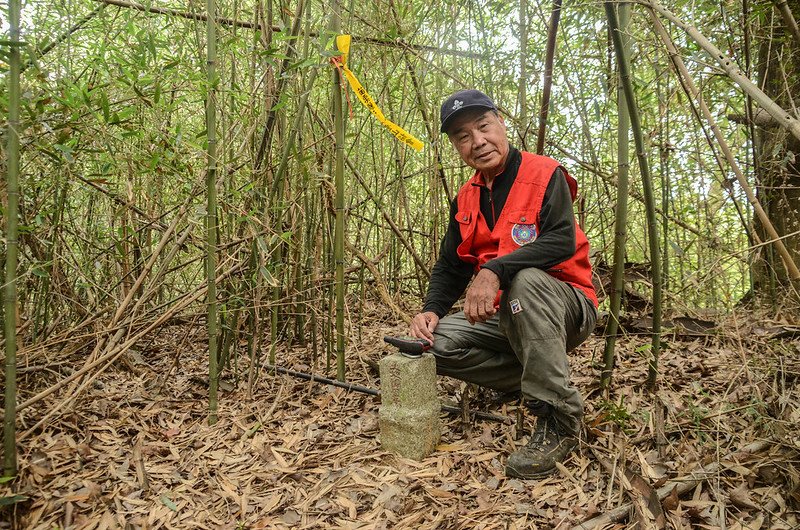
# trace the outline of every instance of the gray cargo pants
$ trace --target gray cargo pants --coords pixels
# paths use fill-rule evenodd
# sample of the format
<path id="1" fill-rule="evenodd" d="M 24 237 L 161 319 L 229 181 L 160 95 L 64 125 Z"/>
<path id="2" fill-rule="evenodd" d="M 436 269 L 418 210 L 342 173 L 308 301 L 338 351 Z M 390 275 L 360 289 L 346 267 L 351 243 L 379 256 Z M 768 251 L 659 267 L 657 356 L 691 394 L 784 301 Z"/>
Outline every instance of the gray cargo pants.
<path id="1" fill-rule="evenodd" d="M 571 433 L 578 434 L 583 414 L 583 400 L 577 389 L 570 385 L 567 353 L 585 340 L 593 330 L 597 315 L 594 305 L 581 291 L 536 268 L 528 268 L 517 273 L 509 289 L 503 292 L 499 312 L 486 322 L 470 325 L 462 312 L 446 316 L 438 324 L 434 332 L 434 343 L 431 351 L 436 359 L 438 373 L 503 392 L 520 391 L 527 402 L 544 402 L 550 405 L 555 419 Z"/>

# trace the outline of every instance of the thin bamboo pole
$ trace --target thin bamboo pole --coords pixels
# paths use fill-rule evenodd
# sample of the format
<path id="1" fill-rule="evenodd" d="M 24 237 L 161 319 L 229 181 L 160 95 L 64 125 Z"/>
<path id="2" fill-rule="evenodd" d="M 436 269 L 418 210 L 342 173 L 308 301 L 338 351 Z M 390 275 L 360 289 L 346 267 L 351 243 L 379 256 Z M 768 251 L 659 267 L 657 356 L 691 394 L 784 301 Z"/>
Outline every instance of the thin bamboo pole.
<path id="1" fill-rule="evenodd" d="M 206 0 L 208 16 L 206 27 L 207 33 L 207 85 L 206 106 L 207 158 L 206 190 L 207 196 L 206 229 L 206 238 L 207 316 L 209 368 L 209 424 L 215 424 L 217 420 L 219 374 L 217 352 L 217 331 L 216 268 L 217 234 L 217 198 L 216 187 L 217 169 L 216 102 L 216 86 L 218 81 L 216 67 L 216 0 Z"/>
<path id="2" fill-rule="evenodd" d="M 619 70 L 620 80 L 623 86 L 629 112 L 641 176 L 646 209 L 646 218 L 653 286 L 653 324 L 651 344 L 651 355 L 649 364 L 648 385 L 651 389 L 655 386 L 660 348 L 662 301 L 661 270 L 661 262 L 655 202 L 652 186 L 651 177 L 638 109 L 635 98 L 628 59 L 624 51 L 624 47 L 614 6 L 615 2 L 607 1 L 604 4 L 613 42 Z"/>
<path id="3" fill-rule="evenodd" d="M 545 134 L 549 109 L 552 84 L 552 76 L 557 34 L 561 11 L 561 0 L 554 0 L 548 30 L 545 60 L 545 66 L 542 101 L 539 116 L 539 125 L 537 137 L 537 142 L 536 153 L 540 155 L 544 154 Z"/>
<path id="4" fill-rule="evenodd" d="M 323 377 L 312 373 L 305 373 L 273 365 L 267 367 L 278 373 L 283 374 L 312 383 L 320 383 L 377 397 L 381 395 L 380 390 L 374 389 L 351 383 L 342 382 Z M 466 410 L 467 416 L 483 420 L 492 421 L 509 424 L 513 421 L 510 417 L 473 410 Z M 449 414 L 456 415 L 461 415 L 465 412 L 463 408 L 445 405 L 441 405 L 441 410 Z"/>
<path id="5" fill-rule="evenodd" d="M 17 305 L 18 227 L 20 142 L 19 137 L 20 117 L 20 78 L 21 72 L 20 45 L 20 32 L 21 0 L 9 0 L 8 9 L 9 31 L 9 43 L 8 128 L 7 137 L 7 170 L 6 181 L 7 189 L 5 282 L 3 293 L 5 352 L 4 435 L 4 475 L 8 477 L 16 475 L 17 470 L 16 429 L 16 397 Z"/>
<path id="6" fill-rule="evenodd" d="M 605 332 L 604 365 L 600 380 L 600 388 L 607 389 L 610 385 L 614 363 L 617 334 L 619 330 L 619 316 L 624 285 L 625 250 L 627 238 L 627 224 L 629 176 L 629 147 L 630 117 L 626 98 L 622 83 L 618 81 L 617 88 L 618 126 L 617 137 L 617 165 L 618 171 L 615 216 L 615 231 L 609 315 Z M 630 40 L 626 32 L 630 18 L 630 4 L 619 4 L 619 21 L 622 39 L 622 52 L 627 59 L 630 55 Z"/>
<path id="7" fill-rule="evenodd" d="M 519 110 L 518 121 L 518 135 L 521 148 L 527 150 L 527 137 L 530 126 L 528 114 L 528 94 L 527 90 L 528 86 L 528 73 L 527 69 L 528 55 L 528 19 L 527 14 L 528 8 L 528 4 L 527 0 L 519 0 L 518 4 L 519 36 L 519 43 L 520 51 L 519 64 L 520 76 L 518 84 L 518 106 Z"/>
<path id="8" fill-rule="evenodd" d="M 335 204 L 334 248 L 335 282 L 336 330 L 336 353 L 337 379 L 344 382 L 345 376 L 345 367 L 344 350 L 345 346 L 344 323 L 344 300 L 345 296 L 344 273 L 344 173 L 344 145 L 345 137 L 342 98 L 343 87 L 342 79 L 337 69 L 332 72 L 333 86 L 332 91 L 335 144 L 334 178 L 336 191 Z M 334 35 L 339 34 L 341 30 L 341 8 L 339 0 L 333 2 L 332 27 Z"/>

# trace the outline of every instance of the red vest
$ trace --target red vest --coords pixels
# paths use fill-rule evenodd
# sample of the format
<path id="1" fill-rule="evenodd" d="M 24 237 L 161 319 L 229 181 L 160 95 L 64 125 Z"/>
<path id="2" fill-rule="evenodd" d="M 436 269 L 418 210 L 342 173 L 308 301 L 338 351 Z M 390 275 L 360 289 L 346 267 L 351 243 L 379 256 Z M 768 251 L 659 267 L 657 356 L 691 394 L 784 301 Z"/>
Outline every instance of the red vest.
<path id="1" fill-rule="evenodd" d="M 499 217 L 491 231 L 480 212 L 480 185 L 485 185 L 482 175 L 478 172 L 462 186 L 457 196 L 458 211 L 455 218 L 459 224 L 462 242 L 457 249 L 458 256 L 463 261 L 474 264 L 476 270 L 485 263 L 499 256 L 505 255 L 534 240 L 539 232 L 539 215 L 546 188 L 556 168 L 560 167 L 567 180 L 573 201 L 577 193 L 577 183 L 558 162 L 550 158 L 536 155 L 523 151 L 519 170 Z M 592 275 L 588 254 L 589 244 L 584 232 L 576 223 L 576 245 L 574 254 L 566 260 L 546 271 L 552 276 L 583 291 L 597 307 L 598 302 L 591 279 Z"/>

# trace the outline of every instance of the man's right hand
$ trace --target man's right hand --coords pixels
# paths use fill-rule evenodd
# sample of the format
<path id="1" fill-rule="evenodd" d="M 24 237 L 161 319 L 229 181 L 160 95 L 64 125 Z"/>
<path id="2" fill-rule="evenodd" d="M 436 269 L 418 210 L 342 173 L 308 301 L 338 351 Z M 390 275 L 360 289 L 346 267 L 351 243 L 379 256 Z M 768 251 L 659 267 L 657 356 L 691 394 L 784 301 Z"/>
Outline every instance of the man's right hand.
<path id="1" fill-rule="evenodd" d="M 430 311 L 419 313 L 413 317 L 410 326 L 410 333 L 412 337 L 427 339 L 432 345 L 434 340 L 433 336 L 433 332 L 438 324 L 440 318 L 434 313 Z"/>

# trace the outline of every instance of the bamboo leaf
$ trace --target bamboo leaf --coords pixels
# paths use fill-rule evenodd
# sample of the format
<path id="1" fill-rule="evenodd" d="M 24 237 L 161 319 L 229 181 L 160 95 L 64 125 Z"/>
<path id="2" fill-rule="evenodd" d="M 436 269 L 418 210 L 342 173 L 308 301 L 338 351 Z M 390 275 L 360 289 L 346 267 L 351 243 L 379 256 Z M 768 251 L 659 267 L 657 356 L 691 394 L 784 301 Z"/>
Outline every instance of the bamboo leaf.
<path id="1" fill-rule="evenodd" d="M 259 269 L 260 274 L 264 280 L 269 286 L 273 287 L 277 287 L 278 283 L 274 276 L 270 272 L 266 267 L 262 265 Z"/>
<path id="2" fill-rule="evenodd" d="M 21 502 L 25 501 L 29 499 L 29 497 L 22 495 L 15 495 L 9 496 L 0 497 L 0 506 L 9 506 Z"/>
<path id="3" fill-rule="evenodd" d="M 178 508 L 176 504 L 166 495 L 162 495 L 160 498 L 161 502 L 168 508 L 173 512 L 177 512 Z"/>

